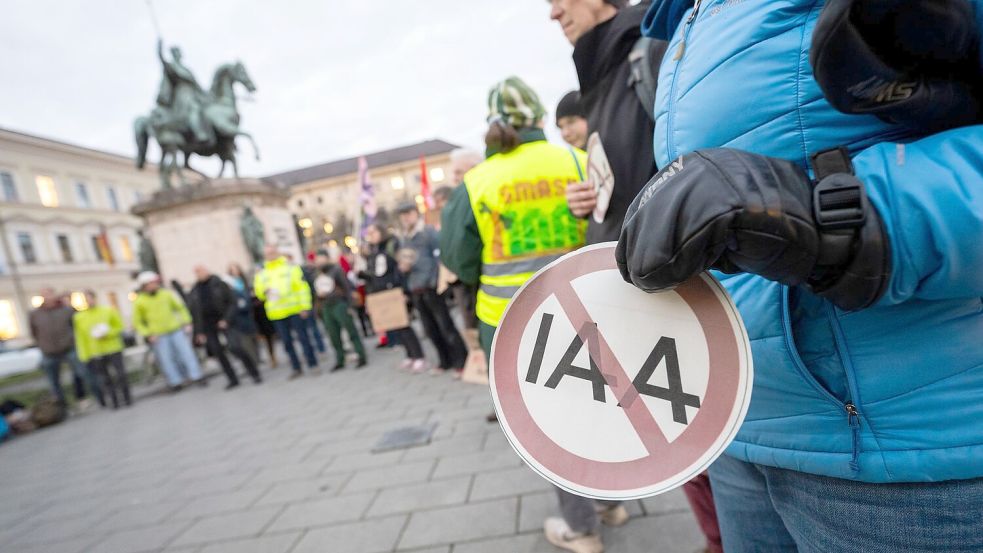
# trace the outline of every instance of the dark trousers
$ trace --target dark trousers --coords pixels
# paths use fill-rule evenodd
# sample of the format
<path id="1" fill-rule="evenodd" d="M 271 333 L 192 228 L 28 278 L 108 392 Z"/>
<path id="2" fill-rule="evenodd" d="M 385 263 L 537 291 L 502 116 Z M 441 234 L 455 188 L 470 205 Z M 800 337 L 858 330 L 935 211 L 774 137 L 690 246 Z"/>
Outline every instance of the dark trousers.
<path id="1" fill-rule="evenodd" d="M 66 402 L 61 383 L 61 364 L 68 364 L 72 372 L 75 396 L 78 401 L 86 398 L 86 384 L 101 405 L 105 405 L 104 399 L 90 371 L 78 358 L 74 349 L 63 353 L 50 355 L 42 354 L 41 366 L 42 370 L 48 378 L 52 390 L 58 402 L 65 406 Z"/>
<path id="2" fill-rule="evenodd" d="M 226 353 L 227 349 L 241 361 L 246 371 L 253 380 L 257 382 L 261 381 L 255 360 L 248 355 L 241 345 L 233 343 L 234 340 L 228 339 L 228 348 L 222 344 L 219 335 L 220 331 L 216 328 L 205 332 L 207 351 L 218 360 L 223 371 L 227 378 L 230 385 L 238 384 L 239 381 L 235 371 L 230 362 Z"/>
<path id="3" fill-rule="evenodd" d="M 372 324 L 365 307 L 363 306 L 357 306 L 355 308 L 364 337 L 374 336 L 375 334 Z"/>
<path id="4" fill-rule="evenodd" d="M 341 333 L 343 328 L 346 332 L 361 361 L 366 360 L 366 353 L 362 342 L 355 325 L 347 304 L 343 302 L 338 302 L 333 304 L 325 303 L 321 309 L 322 318 L 326 329 L 335 352 L 337 365 L 344 365 L 345 361 L 344 348 Z"/>
<path id="5" fill-rule="evenodd" d="M 296 372 L 301 372 L 301 363 L 294 346 L 294 333 L 300 342 L 308 366 L 311 370 L 317 367 L 317 362 L 313 348 L 311 344 L 305 320 L 298 314 L 280 320 L 272 321 L 290 359 L 292 369 Z"/>
<path id="6" fill-rule="evenodd" d="M 108 355 L 91 359 L 89 365 L 97 384 L 105 397 L 109 398 L 114 409 L 119 407 L 120 403 L 131 405 L 131 397 L 128 379 L 124 364 L 122 352 L 118 352 Z"/>
<path id="7" fill-rule="evenodd" d="M 412 327 L 408 327 L 400 329 L 387 331 L 387 334 L 391 342 L 397 343 L 405 348 L 406 352 L 408 358 L 415 360 L 424 358 L 424 354 L 421 343 Z"/>
<path id="8" fill-rule="evenodd" d="M 434 289 L 428 289 L 413 293 L 413 302 L 419 314 L 427 335 L 437 350 L 440 369 L 459 369 L 464 366 L 467 356 L 467 349 L 457 329 L 452 320 L 446 303 L 443 298 L 438 295 Z"/>

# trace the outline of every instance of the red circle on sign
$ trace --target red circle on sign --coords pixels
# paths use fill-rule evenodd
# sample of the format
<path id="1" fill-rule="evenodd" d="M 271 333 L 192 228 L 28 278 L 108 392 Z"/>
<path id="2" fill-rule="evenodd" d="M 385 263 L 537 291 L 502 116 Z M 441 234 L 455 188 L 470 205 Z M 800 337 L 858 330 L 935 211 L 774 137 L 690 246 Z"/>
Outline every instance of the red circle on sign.
<path id="1" fill-rule="evenodd" d="M 561 447 L 537 425 L 522 397 L 518 370 L 519 344 L 526 326 L 542 303 L 551 296 L 573 291 L 571 283 L 578 278 L 596 272 L 615 269 L 613 244 L 578 251 L 554 263 L 528 281 L 509 306 L 496 333 L 492 356 L 492 383 L 499 406 L 499 416 L 523 449 L 546 469 L 572 483 L 597 490 L 617 492 L 647 488 L 680 475 L 700 459 L 727 430 L 735 407 L 744 396 L 741 392 L 741 346 L 730 316 L 708 281 L 698 275 L 673 290 L 693 311 L 706 337 L 709 354 L 709 375 L 707 388 L 699 409 L 685 430 L 671 443 L 648 432 L 638 433 L 649 454 L 631 461 L 597 461 L 580 456 Z M 624 387 L 610 385 L 635 428 L 657 425 L 642 401 L 623 401 L 626 396 Z M 618 363 L 602 337 L 601 368 Z M 496 347 L 504 342 L 514 347 Z"/>

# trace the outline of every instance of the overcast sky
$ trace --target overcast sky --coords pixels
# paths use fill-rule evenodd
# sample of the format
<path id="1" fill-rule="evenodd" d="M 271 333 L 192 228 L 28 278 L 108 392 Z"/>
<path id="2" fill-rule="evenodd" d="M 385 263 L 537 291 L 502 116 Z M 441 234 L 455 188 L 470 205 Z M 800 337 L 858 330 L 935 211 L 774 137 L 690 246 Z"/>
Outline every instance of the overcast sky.
<path id="1" fill-rule="evenodd" d="M 263 159 L 252 160 L 247 142 L 240 140 L 241 175 L 259 176 L 434 138 L 474 147 L 482 145 L 487 90 L 495 81 L 515 73 L 536 89 L 550 112 L 564 92 L 577 87 L 571 51 L 557 24 L 549 20 L 549 4 L 543 0 L 464 1 L 460 0 L 294 0 L 290 2 L 213 0 L 155 0 L 153 4 L 166 45 L 181 45 L 185 62 L 207 88 L 217 65 L 238 59 L 244 63 L 258 89 L 251 102 L 240 102 L 243 129 L 255 135 Z M 156 32 L 146 0 L 4 0 L 0 22 L 0 126 L 132 156 L 136 154 L 131 121 L 152 109 L 162 72 L 155 51 Z M 209 173 L 218 167 L 199 160 L 197 166 Z M 559 140 L 549 114 L 550 139 Z"/>

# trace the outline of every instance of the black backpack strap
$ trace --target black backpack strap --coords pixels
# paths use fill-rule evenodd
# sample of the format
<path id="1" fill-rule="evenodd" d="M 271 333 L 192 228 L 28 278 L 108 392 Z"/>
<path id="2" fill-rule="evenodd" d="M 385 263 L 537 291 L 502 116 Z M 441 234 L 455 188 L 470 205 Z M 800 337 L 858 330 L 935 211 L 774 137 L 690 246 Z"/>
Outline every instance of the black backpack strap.
<path id="1" fill-rule="evenodd" d="M 640 37 L 629 53 L 628 58 L 630 69 L 627 85 L 634 90 L 643 108 L 651 120 L 655 119 L 654 107 L 657 83 L 657 68 L 661 61 L 661 57 L 653 62 L 652 49 L 652 44 L 656 40 L 646 37 Z"/>

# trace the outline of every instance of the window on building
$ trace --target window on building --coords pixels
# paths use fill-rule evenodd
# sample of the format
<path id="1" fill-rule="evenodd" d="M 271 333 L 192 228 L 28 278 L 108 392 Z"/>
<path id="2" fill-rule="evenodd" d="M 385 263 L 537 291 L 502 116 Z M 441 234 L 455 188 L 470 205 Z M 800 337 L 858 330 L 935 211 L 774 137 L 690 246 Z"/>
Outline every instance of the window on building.
<path id="1" fill-rule="evenodd" d="M 129 240 L 127 236 L 120 236 L 119 238 L 120 254 L 124 262 L 131 262 L 134 260 L 134 256 L 132 248 Z"/>
<path id="2" fill-rule="evenodd" d="M 89 305 L 86 297 L 84 293 L 76 291 L 70 293 L 70 303 L 73 308 L 77 311 L 82 311 L 88 309 Z"/>
<path id="3" fill-rule="evenodd" d="M 317 196 L 317 203 L 319 204 L 323 204 L 323 197 L 321 196 Z"/>
<path id="4" fill-rule="evenodd" d="M 9 202 L 19 202 L 19 195 L 11 173 L 7 172 L 0 172 L 0 185 L 2 185 L 3 200 Z"/>
<path id="5" fill-rule="evenodd" d="M 115 188 L 111 186 L 107 187 L 107 192 L 110 208 L 114 211 L 120 211 L 120 206 L 117 194 Z"/>
<path id="6" fill-rule="evenodd" d="M 396 176 L 391 179 L 391 187 L 395 190 L 403 190 L 405 187 L 405 183 L 404 179 L 400 176 Z"/>
<path id="7" fill-rule="evenodd" d="M 32 238 L 30 234 L 25 232 L 21 232 L 17 234 L 17 240 L 21 253 L 23 261 L 29 264 L 37 263 L 37 257 Z"/>
<path id="8" fill-rule="evenodd" d="M 142 202 L 144 198 L 144 197 L 143 193 L 139 190 L 133 190 L 133 195 L 134 203 L 137 204 Z"/>
<path id="9" fill-rule="evenodd" d="M 298 209 L 302 209 L 304 207 L 304 203 L 303 200 L 298 199 L 296 203 Z"/>
<path id="10" fill-rule="evenodd" d="M 69 239 L 67 235 L 59 234 L 56 238 L 63 262 L 68 263 L 74 263 L 74 258 Z"/>
<path id="11" fill-rule="evenodd" d="M 91 241 L 96 261 L 104 262 L 108 261 L 100 240 L 99 235 L 94 235 L 91 237 Z"/>
<path id="12" fill-rule="evenodd" d="M 120 306 L 119 305 L 118 296 L 116 292 L 110 291 L 107 294 L 107 298 L 110 305 L 114 308 L 118 310 Z"/>
<path id="13" fill-rule="evenodd" d="M 57 207 L 59 203 L 54 181 L 52 177 L 43 175 L 37 175 L 35 180 L 39 195 L 42 205 L 49 207 Z"/>
<path id="14" fill-rule="evenodd" d="M 78 199 L 79 206 L 83 208 L 91 208 L 91 200 L 88 191 L 87 185 L 83 182 L 76 182 L 75 185 L 76 195 Z"/>
<path id="15" fill-rule="evenodd" d="M 15 314 L 13 302 L 10 300 L 0 300 L 0 340 L 7 340 L 15 338 L 19 335 L 19 330 Z"/>
<path id="16" fill-rule="evenodd" d="M 430 180 L 436 183 L 444 181 L 445 177 L 445 173 L 443 168 L 438 167 L 432 168 L 429 172 Z"/>

